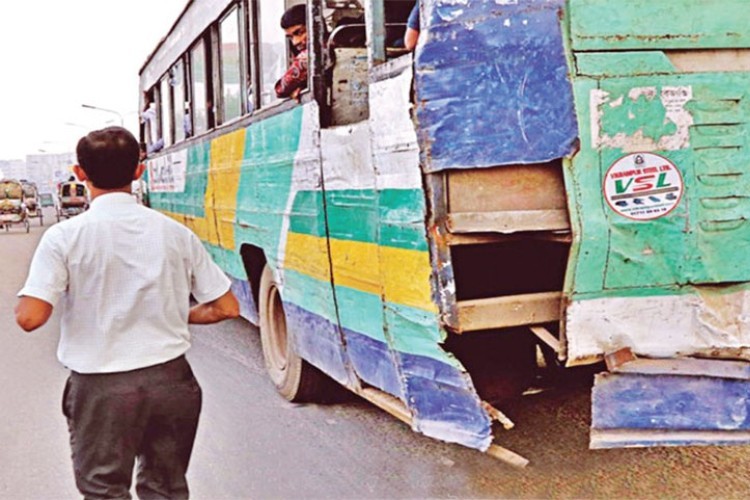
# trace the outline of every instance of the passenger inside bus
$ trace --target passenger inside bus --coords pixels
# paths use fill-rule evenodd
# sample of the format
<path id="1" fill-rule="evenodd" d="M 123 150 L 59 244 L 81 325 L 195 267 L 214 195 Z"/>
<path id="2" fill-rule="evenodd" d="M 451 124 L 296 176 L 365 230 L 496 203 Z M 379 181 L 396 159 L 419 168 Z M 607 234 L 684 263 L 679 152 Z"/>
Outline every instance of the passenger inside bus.
<path id="1" fill-rule="evenodd" d="M 294 58 L 290 66 L 281 78 L 275 83 L 275 92 L 277 97 L 299 99 L 299 93 L 307 87 L 308 65 L 306 9 L 305 4 L 298 4 L 287 9 L 282 16 L 280 24 L 291 44 Z"/>
<path id="2" fill-rule="evenodd" d="M 416 46 L 420 31 L 420 23 L 419 0 L 417 0 L 407 20 L 407 25 L 404 36 L 404 44 L 405 48 L 412 52 Z"/>

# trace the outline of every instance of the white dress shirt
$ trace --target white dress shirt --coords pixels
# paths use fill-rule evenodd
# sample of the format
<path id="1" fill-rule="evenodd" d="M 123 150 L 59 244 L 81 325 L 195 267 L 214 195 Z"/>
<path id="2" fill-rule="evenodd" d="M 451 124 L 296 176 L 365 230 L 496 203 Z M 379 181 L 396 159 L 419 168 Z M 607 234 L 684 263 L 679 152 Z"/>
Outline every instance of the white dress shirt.
<path id="1" fill-rule="evenodd" d="M 124 193 L 106 193 L 95 198 L 87 212 L 52 226 L 44 233 L 33 258 L 26 283 L 17 295 L 37 298 L 54 305 L 61 303 L 61 334 L 57 356 L 65 366 L 78 373 L 102 373 L 126 371 L 155 365 L 175 358 L 186 352 L 190 346 L 188 319 L 191 294 L 200 303 L 213 301 L 228 291 L 231 282 L 213 261 L 195 234 L 177 222 L 151 209 L 138 205 L 131 195 Z"/>

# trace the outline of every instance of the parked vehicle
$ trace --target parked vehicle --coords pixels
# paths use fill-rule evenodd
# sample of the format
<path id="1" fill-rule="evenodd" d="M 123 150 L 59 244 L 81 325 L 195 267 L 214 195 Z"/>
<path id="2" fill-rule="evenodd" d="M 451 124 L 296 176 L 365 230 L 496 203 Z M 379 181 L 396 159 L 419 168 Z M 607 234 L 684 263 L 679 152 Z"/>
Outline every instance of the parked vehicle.
<path id="1" fill-rule="evenodd" d="M 153 153 L 147 158 L 150 205 L 192 228 L 233 281 L 245 317 L 259 324 L 267 371 L 280 393 L 291 401 L 325 400 L 333 380 L 389 411 L 425 435 L 487 451 L 493 449 L 493 419 L 510 426 L 502 413 L 535 379 L 539 349 L 546 355 L 547 374 L 561 378 L 580 365 L 598 369 L 592 400 L 591 447 L 750 443 L 750 242 L 747 119 L 750 79 L 750 28 L 739 0 L 650 2 L 629 0 L 420 1 L 422 29 L 415 54 L 403 54 L 384 21 L 405 22 L 413 2 L 391 0 L 307 1 L 309 81 L 297 99 L 276 99 L 273 86 L 292 58 L 278 20 L 286 2 L 251 0 L 192 0 L 140 71 L 142 106 L 162 118 L 145 124 L 143 138 Z M 365 13 L 364 24 L 339 31 L 336 23 Z M 361 36 L 335 37 L 358 28 Z"/>
<path id="2" fill-rule="evenodd" d="M 58 223 L 62 219 L 72 217 L 81 213 L 88 209 L 89 203 L 89 195 L 85 183 L 74 181 L 68 181 L 58 184 L 58 201 L 56 207 L 57 215 L 56 213 Z"/>
<path id="3" fill-rule="evenodd" d="M 52 193 L 39 193 L 39 198 L 41 207 L 45 208 L 50 207 L 54 207 L 55 205 L 55 201 L 54 197 Z"/>
<path id="4" fill-rule="evenodd" d="M 23 198 L 30 218 L 39 218 L 40 226 L 43 226 L 43 212 L 41 203 L 40 203 L 38 190 L 36 184 L 22 180 L 21 182 L 23 189 Z"/>
<path id="5" fill-rule="evenodd" d="M 27 207 L 24 202 L 24 196 L 22 184 L 19 181 L 11 179 L 2 179 L 0 182 L 0 227 L 4 227 L 5 231 L 9 231 L 12 226 L 19 225 L 25 228 L 27 234 L 30 230 Z"/>

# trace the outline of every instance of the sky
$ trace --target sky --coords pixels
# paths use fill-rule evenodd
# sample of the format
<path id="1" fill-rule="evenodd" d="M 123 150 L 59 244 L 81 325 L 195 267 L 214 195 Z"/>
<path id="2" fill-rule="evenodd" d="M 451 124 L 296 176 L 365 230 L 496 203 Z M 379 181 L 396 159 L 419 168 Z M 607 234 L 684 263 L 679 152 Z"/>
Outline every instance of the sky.
<path id="1" fill-rule="evenodd" d="M 82 108 L 82 104 L 113 110 L 122 115 L 125 127 L 138 135 L 138 72 L 147 58 L 181 13 L 188 0 L 36 0 L 36 1 L 0 1 L 0 160 L 24 159 L 27 154 L 74 152 L 76 141 L 91 130 L 119 124 L 118 114 Z"/>

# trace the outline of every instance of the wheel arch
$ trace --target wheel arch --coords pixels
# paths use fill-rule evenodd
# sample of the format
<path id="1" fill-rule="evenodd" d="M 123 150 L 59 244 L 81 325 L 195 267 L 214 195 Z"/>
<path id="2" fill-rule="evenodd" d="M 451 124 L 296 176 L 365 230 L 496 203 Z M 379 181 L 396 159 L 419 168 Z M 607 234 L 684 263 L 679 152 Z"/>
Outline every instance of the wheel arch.
<path id="1" fill-rule="evenodd" d="M 256 309 L 256 313 L 259 313 L 259 296 L 261 277 L 267 261 L 264 250 L 260 247 L 250 244 L 243 244 L 240 248 L 240 254 L 246 274 L 250 286 L 253 299 Z"/>

